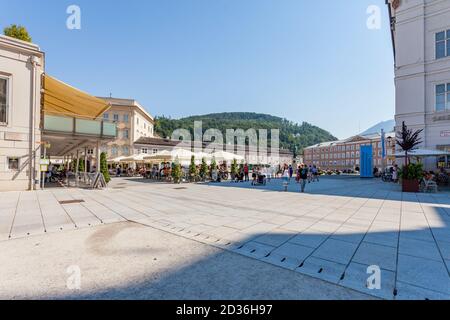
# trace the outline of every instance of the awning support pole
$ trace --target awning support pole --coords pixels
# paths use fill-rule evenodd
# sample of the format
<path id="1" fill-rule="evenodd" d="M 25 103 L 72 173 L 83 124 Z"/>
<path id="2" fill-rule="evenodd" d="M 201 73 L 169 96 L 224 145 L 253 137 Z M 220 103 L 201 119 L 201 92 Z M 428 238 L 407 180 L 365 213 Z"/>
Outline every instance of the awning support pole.
<path id="1" fill-rule="evenodd" d="M 87 169 L 87 147 L 85 147 L 84 154 L 84 183 L 86 183 Z"/>
<path id="2" fill-rule="evenodd" d="M 101 172 L 100 167 L 100 156 L 101 158 L 100 149 L 100 141 L 97 141 L 97 146 L 96 150 L 97 156 L 97 169 L 96 167 L 97 171 L 95 172 L 99 173 Z"/>
<path id="3" fill-rule="evenodd" d="M 79 187 L 79 179 L 78 181 L 79 175 L 79 169 L 80 161 L 79 154 L 79 150 L 77 150 L 77 155 L 76 168 L 75 172 L 76 174 L 76 186 Z"/>

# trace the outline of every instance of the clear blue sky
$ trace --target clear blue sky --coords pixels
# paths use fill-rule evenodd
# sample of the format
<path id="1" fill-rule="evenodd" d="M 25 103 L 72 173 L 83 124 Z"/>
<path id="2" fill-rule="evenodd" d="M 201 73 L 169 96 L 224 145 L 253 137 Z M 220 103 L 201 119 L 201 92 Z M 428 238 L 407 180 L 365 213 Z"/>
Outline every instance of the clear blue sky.
<path id="1" fill-rule="evenodd" d="M 355 134 L 381 121 L 394 118 L 394 81 L 393 58 L 387 13 L 383 0 L 312 1 L 300 0 L 130 0 L 126 1 L 86 0 L 24 0 L 20 1 L 0 0 L 0 24 L 2 28 L 13 23 L 21 24 L 27 27 L 36 43 L 46 52 L 46 72 L 92 94 L 136 99 L 148 109 L 151 114 L 178 117 L 215 112 L 236 111 L 262 112 L 279 116 L 298 122 L 306 121 L 319 126 L 342 138 Z M 71 31 L 66 28 L 66 8 L 72 4 L 80 5 L 82 12 L 82 30 Z M 382 9 L 382 29 L 373 31 L 366 27 L 366 8 L 374 3 Z"/>

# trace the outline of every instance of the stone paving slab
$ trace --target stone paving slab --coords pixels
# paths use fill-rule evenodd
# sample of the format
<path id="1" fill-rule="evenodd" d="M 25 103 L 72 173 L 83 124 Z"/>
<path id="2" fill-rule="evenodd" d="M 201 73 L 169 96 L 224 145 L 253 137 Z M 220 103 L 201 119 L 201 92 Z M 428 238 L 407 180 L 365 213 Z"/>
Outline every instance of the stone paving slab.
<path id="1" fill-rule="evenodd" d="M 395 286 L 395 273 L 390 271 L 385 270 L 381 270 L 381 289 L 369 289 L 367 286 L 367 280 L 370 274 L 369 275 L 367 271 L 368 266 L 364 264 L 360 264 L 352 262 L 345 271 L 345 275 L 344 279 L 339 282 L 339 284 L 349 288 L 385 299 L 392 299 Z"/>
<path id="2" fill-rule="evenodd" d="M 397 263 L 396 262 L 397 256 L 397 252 L 396 248 L 375 244 L 363 242 L 358 249 L 352 261 L 361 264 L 368 266 L 375 265 L 379 266 L 382 269 L 391 271 L 395 272 Z"/>
<path id="3" fill-rule="evenodd" d="M 314 257 L 323 259 L 338 263 L 347 265 L 351 260 L 357 249 L 357 244 L 352 243 L 333 239 L 329 239 L 321 245 L 313 254 Z"/>
<path id="4" fill-rule="evenodd" d="M 431 242 L 413 239 L 405 238 L 401 236 L 399 244 L 399 253 L 401 254 L 413 256 L 436 261 L 442 262 L 442 258 L 437 246 L 435 242 Z"/>
<path id="5" fill-rule="evenodd" d="M 449 300 L 449 294 L 444 294 L 434 291 L 419 287 L 415 286 L 399 281 L 397 281 L 397 286 L 398 294 L 396 298 L 398 300 Z"/>
<path id="6" fill-rule="evenodd" d="M 444 263 L 422 258 L 421 258 L 399 254 L 398 259 L 398 281 L 402 282 L 446 295 L 450 295 L 450 278 L 448 272 Z"/>

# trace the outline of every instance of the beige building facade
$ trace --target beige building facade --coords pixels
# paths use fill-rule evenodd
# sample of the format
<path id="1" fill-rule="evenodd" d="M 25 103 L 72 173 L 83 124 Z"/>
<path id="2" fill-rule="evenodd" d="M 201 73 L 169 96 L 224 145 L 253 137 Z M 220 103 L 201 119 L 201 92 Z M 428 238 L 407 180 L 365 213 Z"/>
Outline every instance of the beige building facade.
<path id="1" fill-rule="evenodd" d="M 107 153 L 110 160 L 116 158 L 129 156 L 140 153 L 135 147 L 135 142 L 142 138 L 150 138 L 154 137 L 154 128 L 155 120 L 145 109 L 145 108 L 136 101 L 131 99 L 107 98 L 100 98 L 110 103 L 111 107 L 103 116 L 104 120 L 117 123 L 118 133 L 117 139 L 102 146 L 102 151 Z"/>
<path id="2" fill-rule="evenodd" d="M 44 69 L 44 54 L 36 45 L 0 35 L 0 191 L 9 190 L 31 190 L 39 187 L 39 164 L 41 144 L 40 126 L 41 124 L 40 101 L 41 76 Z"/>

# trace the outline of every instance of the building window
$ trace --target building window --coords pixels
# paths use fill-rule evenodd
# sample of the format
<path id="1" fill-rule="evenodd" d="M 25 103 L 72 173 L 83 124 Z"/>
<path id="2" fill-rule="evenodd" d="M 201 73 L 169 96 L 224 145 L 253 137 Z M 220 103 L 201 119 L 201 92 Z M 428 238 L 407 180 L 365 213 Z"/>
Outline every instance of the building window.
<path id="1" fill-rule="evenodd" d="M 123 149 L 123 155 L 125 156 L 129 156 L 129 147 L 128 146 L 124 146 Z"/>
<path id="2" fill-rule="evenodd" d="M 113 118 L 115 122 L 118 122 L 119 120 L 119 115 L 118 114 L 114 114 Z"/>
<path id="3" fill-rule="evenodd" d="M 118 153 L 118 148 L 116 147 L 112 147 L 111 151 L 112 155 L 112 156 L 117 157 Z"/>
<path id="4" fill-rule="evenodd" d="M 158 149 L 153 149 L 153 154 L 157 154 L 158 153 Z"/>
<path id="5" fill-rule="evenodd" d="M 106 113 L 103 115 L 103 119 L 105 120 L 109 120 L 109 115 L 110 114 Z"/>
<path id="6" fill-rule="evenodd" d="M 15 157 L 8 157 L 8 170 L 17 171 L 19 170 L 19 158 Z"/>
<path id="7" fill-rule="evenodd" d="M 8 79 L 6 78 L 0 77 L 0 124 L 5 124 L 9 121 L 7 121 L 8 113 L 7 115 L 8 109 Z"/>
<path id="8" fill-rule="evenodd" d="M 123 137 L 124 139 L 128 139 L 129 137 L 129 130 L 127 129 L 126 128 L 123 132 Z"/>
<path id="9" fill-rule="evenodd" d="M 146 148 L 142 148 L 141 151 L 142 154 L 148 154 L 148 149 Z"/>
<path id="10" fill-rule="evenodd" d="M 139 118 L 137 118 L 137 125 L 139 125 L 140 121 L 139 123 Z"/>
<path id="11" fill-rule="evenodd" d="M 127 114 L 126 113 L 123 117 L 123 121 L 126 123 L 129 123 L 129 115 Z"/>
<path id="12" fill-rule="evenodd" d="M 88 149 L 87 152 L 88 155 L 93 155 L 94 154 L 94 150 L 92 149 Z"/>
<path id="13" fill-rule="evenodd" d="M 450 83 L 446 84 L 441 84 L 436 86 L 436 111 L 441 111 L 450 110 Z"/>
<path id="14" fill-rule="evenodd" d="M 450 30 L 446 30 L 448 31 L 444 31 L 437 33 L 436 34 L 436 59 L 446 58 L 444 57 L 450 56 Z"/>

